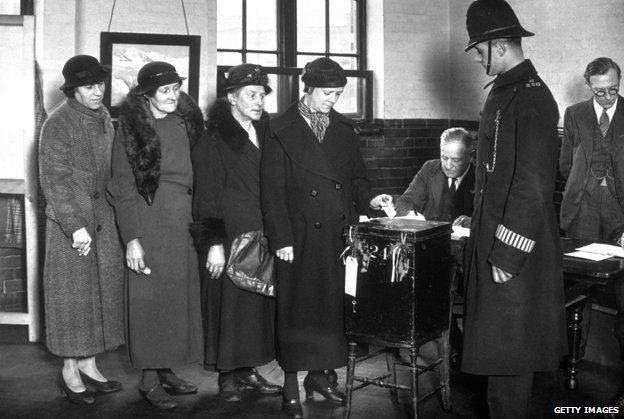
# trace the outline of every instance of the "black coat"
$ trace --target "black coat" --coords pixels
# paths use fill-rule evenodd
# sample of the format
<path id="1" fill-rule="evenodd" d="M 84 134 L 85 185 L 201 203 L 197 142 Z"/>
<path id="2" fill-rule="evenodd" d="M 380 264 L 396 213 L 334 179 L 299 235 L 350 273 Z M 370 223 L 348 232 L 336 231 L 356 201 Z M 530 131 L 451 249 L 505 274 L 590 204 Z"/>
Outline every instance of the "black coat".
<path id="1" fill-rule="evenodd" d="M 225 273 L 217 280 L 212 280 L 205 266 L 209 245 L 224 244 L 227 259 L 232 241 L 236 236 L 249 231 L 263 231 L 262 216 L 260 204 L 260 150 L 251 143 L 247 133 L 233 117 L 226 101 L 218 100 L 210 111 L 207 134 L 194 146 L 191 154 L 195 176 L 193 212 L 196 227 L 203 227 L 203 244 L 199 245 L 199 261 L 202 280 L 202 305 L 205 341 L 204 364 L 223 370 L 263 365 L 275 358 L 274 322 L 275 299 L 239 289 L 233 284 Z M 269 132 L 269 117 L 265 112 L 259 121 L 252 122 L 261 148 Z"/>
<path id="2" fill-rule="evenodd" d="M 534 371 L 556 369 L 566 344 L 563 284 L 559 233 L 553 201 L 553 195 L 557 165 L 558 141 L 557 133 L 558 111 L 554 98 L 528 59 L 496 78 L 483 109 L 478 139 L 475 205 L 468 248 L 468 271 L 464 337 L 463 370 L 470 373 L 489 375 L 523 374 Z M 503 284 L 493 283 L 491 268 L 492 264 L 514 275 L 511 280 Z M 494 170 L 490 173 L 486 172 L 485 164 Z"/>
<path id="3" fill-rule="evenodd" d="M 285 371 L 337 368 L 346 364 L 346 344 L 343 315 L 344 268 L 339 258 L 345 246 L 341 236 L 343 228 L 358 221 L 358 213 L 365 213 L 372 197 L 364 164 L 359 151 L 359 138 L 354 132 L 349 120 L 333 110 L 329 114 L 330 122 L 323 141 L 319 143 L 311 129 L 298 111 L 296 103 L 272 122 L 272 134 L 262 152 L 261 178 L 262 206 L 265 219 L 265 230 L 273 251 L 288 246 L 294 246 L 294 264 L 277 261 L 277 301 L 278 360 Z"/>

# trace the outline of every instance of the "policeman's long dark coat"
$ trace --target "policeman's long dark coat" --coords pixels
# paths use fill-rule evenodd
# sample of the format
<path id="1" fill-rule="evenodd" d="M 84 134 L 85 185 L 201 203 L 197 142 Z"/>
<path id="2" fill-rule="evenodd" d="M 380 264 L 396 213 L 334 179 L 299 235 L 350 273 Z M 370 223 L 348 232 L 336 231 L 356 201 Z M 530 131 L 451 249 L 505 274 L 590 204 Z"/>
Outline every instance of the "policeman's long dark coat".
<path id="1" fill-rule="evenodd" d="M 208 133 L 194 146 L 191 154 L 195 176 L 193 212 L 196 228 L 200 234 L 198 243 L 200 271 L 202 278 L 202 306 L 205 342 L 204 362 L 206 366 L 215 366 L 221 370 L 263 365 L 275 358 L 274 322 L 275 312 L 275 302 L 273 298 L 238 289 L 224 273 L 218 280 L 211 280 L 205 266 L 208 248 L 215 243 L 224 245 L 227 259 L 231 245 L 235 237 L 248 231 L 263 231 L 263 225 L 260 200 L 260 150 L 251 143 L 248 134 L 233 117 L 227 101 L 219 99 L 211 109 L 208 121 Z M 252 121 L 261 148 L 269 132 L 269 117 L 265 112 L 259 121 Z"/>
<path id="2" fill-rule="evenodd" d="M 294 104 L 283 114 L 272 121 L 272 134 L 263 150 L 261 169 L 261 193 L 266 233 L 274 250 L 289 246 L 294 246 L 294 264 L 277 261 L 277 300 L 278 359 L 284 371 L 311 370 L 340 367 L 346 364 L 346 345 L 343 320 L 344 267 L 338 259 L 345 246 L 341 236 L 343 228 L 353 222 L 357 222 L 358 213 L 365 213 L 372 198 L 364 164 L 359 151 L 359 140 L 348 120 L 334 110 L 330 111 L 330 122 L 323 140 L 320 144 Z"/>
<path id="3" fill-rule="evenodd" d="M 479 129 L 475 205 L 468 251 L 468 279 L 466 303 L 464 348 L 462 369 L 470 373 L 492 375 L 522 374 L 534 371 L 555 369 L 565 349 L 564 299 L 559 234 L 553 202 L 558 146 L 557 130 L 558 110 L 550 91 L 539 77 L 530 61 L 526 61 L 497 77 L 485 104 Z M 492 264 L 514 275 L 506 284 L 493 283 L 491 270 Z M 485 163 L 495 167 L 492 173 L 486 173 Z M 496 119 L 498 115 L 499 120 L 497 137 Z"/>

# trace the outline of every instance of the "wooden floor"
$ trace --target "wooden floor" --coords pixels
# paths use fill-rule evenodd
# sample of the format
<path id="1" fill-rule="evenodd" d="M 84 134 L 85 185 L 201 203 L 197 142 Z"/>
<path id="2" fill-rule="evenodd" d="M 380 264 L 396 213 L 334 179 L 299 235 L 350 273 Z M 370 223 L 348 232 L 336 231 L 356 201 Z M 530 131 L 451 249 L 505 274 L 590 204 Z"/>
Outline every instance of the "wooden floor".
<path id="1" fill-rule="evenodd" d="M 278 418 L 280 409 L 281 397 L 261 397 L 250 390 L 239 403 L 225 403 L 217 398 L 217 375 L 197 365 L 190 365 L 175 371 L 181 376 L 199 385 L 199 394 L 176 397 L 180 404 L 173 412 L 163 413 L 146 404 L 136 389 L 138 375 L 128 364 L 124 348 L 99 357 L 99 368 L 110 378 L 120 381 L 125 388 L 120 392 L 97 397 L 95 405 L 84 407 L 72 405 L 60 393 L 54 382 L 61 364 L 59 359 L 49 354 L 43 344 L 15 343 L 0 343 L 0 418 L 115 418 L 138 417 L 205 418 Z M 562 388 L 563 377 L 561 372 L 544 373 L 536 375 L 532 409 L 534 418 L 562 416 L 554 414 L 554 406 L 606 406 L 624 386 L 624 371 L 617 356 L 617 345 L 611 333 L 614 317 L 604 313 L 594 312 L 589 342 L 580 376 L 580 390 L 569 393 Z M 419 418 L 474 418 L 487 417 L 487 409 L 483 408 L 481 393 L 482 383 L 477 378 L 453 371 L 451 379 L 453 409 L 448 413 L 443 411 L 436 397 L 432 397 L 420 404 Z M 408 393 L 400 394 L 400 406 L 395 406 L 391 403 L 386 389 L 368 387 L 354 393 L 352 418 L 409 418 Z M 322 400 L 303 404 L 304 413 L 311 418 L 342 418 L 343 408 Z M 385 370 L 385 359 L 375 358 L 358 365 L 356 371 L 358 375 L 375 375 Z M 270 380 L 281 384 L 284 375 L 278 365 L 274 362 L 260 368 L 261 373 Z M 2 326 L 0 330 L 0 342 L 13 342 L 21 340 L 22 328 Z M 423 377 L 421 391 L 425 391 L 435 377 Z M 409 371 L 402 369 L 399 378 L 407 384 Z M 344 387 L 344 368 L 338 371 L 340 387 Z M 303 380 L 305 374 L 301 372 L 298 379 Z M 421 352 L 428 357 L 426 348 Z"/>

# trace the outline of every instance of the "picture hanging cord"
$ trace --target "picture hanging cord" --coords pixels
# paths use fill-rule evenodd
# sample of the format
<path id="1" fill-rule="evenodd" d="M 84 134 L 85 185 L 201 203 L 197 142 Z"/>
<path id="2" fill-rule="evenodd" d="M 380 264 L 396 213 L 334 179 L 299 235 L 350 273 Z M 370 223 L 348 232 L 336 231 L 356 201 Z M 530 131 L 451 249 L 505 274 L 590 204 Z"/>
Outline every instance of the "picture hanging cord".
<path id="1" fill-rule="evenodd" d="M 187 35 L 190 35 L 188 25 L 187 16 L 186 14 L 184 0 L 180 0 L 181 2 L 182 9 L 184 18 Z M 107 32 L 110 32 L 114 11 L 116 3 L 116 0 L 113 0 L 113 3 L 111 11 Z"/>

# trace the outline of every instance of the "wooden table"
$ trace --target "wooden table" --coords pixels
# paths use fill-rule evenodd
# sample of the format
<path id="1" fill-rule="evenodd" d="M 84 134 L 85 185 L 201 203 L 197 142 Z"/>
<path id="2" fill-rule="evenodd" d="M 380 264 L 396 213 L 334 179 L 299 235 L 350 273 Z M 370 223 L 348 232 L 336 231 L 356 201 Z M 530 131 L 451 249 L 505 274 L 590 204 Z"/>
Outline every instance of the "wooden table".
<path id="1" fill-rule="evenodd" d="M 582 329 L 581 323 L 582 319 L 582 313 L 586 304 L 590 302 L 596 291 L 614 281 L 624 279 L 624 259 L 618 258 L 611 258 L 598 262 L 567 256 L 565 254 L 577 248 L 592 243 L 587 241 L 562 238 L 561 242 L 563 257 L 563 267 L 566 290 L 566 311 L 568 319 L 568 342 L 569 354 L 567 359 L 565 385 L 570 390 L 578 389 L 578 376 L 582 359 L 580 355 L 580 349 Z"/>

